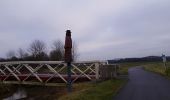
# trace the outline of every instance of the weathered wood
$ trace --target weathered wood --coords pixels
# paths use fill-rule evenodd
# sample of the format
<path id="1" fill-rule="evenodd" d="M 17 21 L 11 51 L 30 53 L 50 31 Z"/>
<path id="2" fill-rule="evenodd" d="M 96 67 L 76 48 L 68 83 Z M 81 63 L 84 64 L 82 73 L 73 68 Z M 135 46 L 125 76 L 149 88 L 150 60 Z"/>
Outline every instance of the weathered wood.
<path id="1" fill-rule="evenodd" d="M 4 82 L 0 82 L 2 84 L 17 84 L 30 85 L 34 85 L 47 86 L 66 86 L 66 84 L 64 83 L 47 83 L 33 82 L 26 82 L 12 81 L 2 81 Z"/>
<path id="2" fill-rule="evenodd" d="M 64 61 L 14 61 L 10 62 L 0 62 L 0 64 L 57 64 L 64 63 Z"/>
<path id="3" fill-rule="evenodd" d="M 66 63 L 63 61 L 13 61 L 9 62 L 0 62 L 0 64 L 57 64 Z M 109 62 L 105 61 L 93 60 L 95 61 L 77 61 L 72 63 L 75 64 L 82 63 L 80 64 L 87 63 L 85 64 L 90 63 L 101 63 L 105 64 L 103 63 L 107 64 Z"/>
<path id="4" fill-rule="evenodd" d="M 66 78 L 63 77 L 63 75 L 66 75 L 66 65 L 64 62 L 52 61 L 18 61 L 14 62 L 0 62 L 0 81 L 6 82 L 7 81 L 9 82 L 11 78 L 13 79 L 10 81 L 17 81 L 22 84 L 25 82 L 29 82 L 31 81 L 30 78 L 34 78 L 34 81 L 38 81 L 40 83 L 46 84 L 50 83 L 49 81 L 53 78 L 60 78 L 64 82 L 67 84 Z M 91 74 L 95 72 L 94 65 L 94 63 L 90 62 L 83 63 L 81 62 L 75 62 L 72 64 L 73 68 L 72 67 L 71 71 L 74 75 L 75 78 L 73 82 L 74 82 L 83 76 L 85 78 L 92 80 L 91 76 L 92 76 Z M 45 81 L 40 78 L 45 77 L 48 79 Z M 42 74 L 41 70 L 45 70 L 44 74 L 43 72 Z M 12 77 L 13 77 L 17 78 L 14 80 Z M 19 78 L 23 77 L 22 78 L 22 79 Z M 38 80 L 35 80 L 36 79 Z"/>
<path id="5" fill-rule="evenodd" d="M 115 65 L 111 64 L 113 65 L 104 65 L 100 66 L 99 71 L 100 75 L 100 79 L 102 79 L 102 80 L 116 78 L 117 76 L 117 74 L 119 69 L 119 65 L 113 64 Z"/>
<path id="6" fill-rule="evenodd" d="M 99 63 L 95 63 L 95 70 L 96 80 L 100 79 L 99 78 L 99 65 L 100 67 Z"/>

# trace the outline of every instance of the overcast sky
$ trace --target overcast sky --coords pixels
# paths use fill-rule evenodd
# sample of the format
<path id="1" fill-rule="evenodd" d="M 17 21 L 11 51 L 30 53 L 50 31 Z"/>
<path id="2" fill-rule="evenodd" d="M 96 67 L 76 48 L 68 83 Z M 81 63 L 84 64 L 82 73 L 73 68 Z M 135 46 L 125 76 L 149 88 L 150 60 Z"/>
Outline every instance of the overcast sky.
<path id="1" fill-rule="evenodd" d="M 6 53 L 10 50 L 15 50 L 16 52 L 18 48 L 22 48 L 26 49 L 32 41 L 36 39 L 43 40 L 48 46 L 50 48 L 53 41 L 59 39 L 64 41 L 65 37 L 65 31 L 69 28 L 72 32 L 72 39 L 76 42 L 78 46 L 78 50 L 80 54 L 80 60 L 101 60 L 126 57 L 140 57 L 152 55 L 160 55 L 163 53 L 170 56 L 170 0 L 0 0 L 0 57 L 6 57 Z"/>

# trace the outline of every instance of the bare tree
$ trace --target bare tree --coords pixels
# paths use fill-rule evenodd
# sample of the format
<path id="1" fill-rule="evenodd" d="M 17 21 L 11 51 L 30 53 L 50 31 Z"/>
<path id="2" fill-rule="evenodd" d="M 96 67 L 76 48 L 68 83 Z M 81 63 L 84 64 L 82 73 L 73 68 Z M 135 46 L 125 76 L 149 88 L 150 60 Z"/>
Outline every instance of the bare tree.
<path id="1" fill-rule="evenodd" d="M 16 57 L 15 51 L 11 50 L 9 51 L 8 51 L 6 55 L 8 59 L 10 59 L 14 57 Z"/>
<path id="2" fill-rule="evenodd" d="M 19 48 L 18 51 L 18 57 L 23 60 L 27 57 L 29 56 L 27 52 L 24 52 L 26 51 L 21 48 Z"/>
<path id="3" fill-rule="evenodd" d="M 7 55 L 6 53 L 8 59 L 6 60 L 17 61 L 18 59 L 16 56 L 16 55 L 15 51 L 11 50 L 8 52 L 7 51 Z"/>
<path id="4" fill-rule="evenodd" d="M 78 59 L 79 55 L 78 50 L 78 46 L 76 42 L 74 41 L 73 40 L 72 53 L 72 60 L 75 61 Z"/>
<path id="5" fill-rule="evenodd" d="M 62 42 L 59 40 L 55 41 L 54 41 L 52 48 L 52 51 L 50 53 L 50 60 L 52 60 L 59 61 L 64 60 L 64 46 L 63 42 Z M 72 60 L 75 61 L 78 59 L 79 55 L 78 50 L 78 46 L 75 41 L 73 41 L 72 54 Z"/>
<path id="6" fill-rule="evenodd" d="M 44 42 L 39 40 L 36 40 L 32 42 L 30 46 L 29 51 L 34 59 L 35 60 L 44 60 L 45 57 L 47 57 L 46 50 L 46 46 Z"/>
<path id="7" fill-rule="evenodd" d="M 64 54 L 64 45 L 62 41 L 58 40 L 53 42 L 52 51 L 50 53 L 50 60 L 60 61 L 63 60 Z"/>

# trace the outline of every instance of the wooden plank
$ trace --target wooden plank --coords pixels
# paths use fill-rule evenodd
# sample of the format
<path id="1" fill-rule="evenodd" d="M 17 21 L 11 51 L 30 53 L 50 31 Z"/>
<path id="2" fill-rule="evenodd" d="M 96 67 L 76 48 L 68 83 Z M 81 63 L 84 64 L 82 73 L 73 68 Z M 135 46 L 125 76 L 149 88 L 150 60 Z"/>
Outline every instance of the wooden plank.
<path id="1" fill-rule="evenodd" d="M 49 69 L 50 70 L 55 74 L 56 74 L 66 83 L 68 82 L 63 78 L 61 74 L 56 71 L 55 69 L 50 66 L 51 65 L 46 64 L 46 65 Z"/>
<path id="2" fill-rule="evenodd" d="M 66 84 L 64 83 L 47 83 L 33 82 L 26 82 L 12 81 L 4 81 L 0 82 L 2 84 L 17 84 L 30 85 L 34 85 L 47 86 L 66 86 Z"/>
<path id="3" fill-rule="evenodd" d="M 11 74 L 19 81 L 20 81 L 19 77 L 14 73 L 15 72 L 11 70 L 8 66 L 9 65 L 5 65 L 6 69 L 10 72 L 4 80 L 6 80 L 9 75 Z"/>
<path id="4" fill-rule="evenodd" d="M 41 82 L 43 82 L 39 76 L 35 73 L 39 68 L 35 69 L 37 70 L 32 70 L 32 67 L 27 64 L 23 65 L 31 72 L 30 76 L 32 74 L 33 75 Z M 40 65 L 40 67 L 41 67 L 41 66 Z M 28 78 L 28 77 L 27 76 L 27 78 Z M 25 82 L 25 79 L 24 80 Z"/>
<path id="5" fill-rule="evenodd" d="M 84 72 L 77 67 L 77 66 L 73 64 L 71 65 L 82 74 L 79 75 L 85 75 L 89 80 L 93 80 L 86 74 L 84 73 L 86 72 Z M 90 67 L 89 65 L 89 67 L 88 70 Z"/>
<path id="6" fill-rule="evenodd" d="M 85 74 L 87 70 L 88 71 L 93 65 L 93 63 L 91 66 L 87 66 L 87 67 L 84 71 L 78 70 L 76 66 L 74 64 L 73 66 L 74 68 L 81 72 L 81 74 L 76 78 L 71 82 L 73 83 L 79 78 L 83 75 L 85 76 L 90 80 L 91 80 L 93 79 L 88 76 L 90 75 Z"/>
<path id="7" fill-rule="evenodd" d="M 60 64 L 65 62 L 63 61 L 14 61 L 10 62 L 0 62 L 0 64 Z"/>
<path id="8" fill-rule="evenodd" d="M 66 63 L 63 61 L 13 61 L 9 62 L 0 62 L 0 64 L 57 64 Z M 95 60 L 97 61 L 81 61 L 73 62 L 73 64 L 80 63 L 107 63 L 107 61 L 99 61 Z"/>
<path id="9" fill-rule="evenodd" d="M 99 68 L 100 64 L 99 63 L 95 63 L 95 68 L 96 80 L 100 79 L 99 78 Z"/>

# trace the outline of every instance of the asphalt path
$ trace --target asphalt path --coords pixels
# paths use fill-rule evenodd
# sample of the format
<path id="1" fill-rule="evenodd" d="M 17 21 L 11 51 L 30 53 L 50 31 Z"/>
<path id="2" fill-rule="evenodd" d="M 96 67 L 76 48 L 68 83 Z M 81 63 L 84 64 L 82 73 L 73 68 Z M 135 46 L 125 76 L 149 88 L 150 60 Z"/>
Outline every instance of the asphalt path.
<path id="1" fill-rule="evenodd" d="M 169 80 L 165 78 L 160 75 L 151 72 L 145 71 L 141 68 L 143 67 L 135 67 L 130 69 L 129 70 L 129 77 L 128 75 L 129 80 L 125 86 L 120 90 L 117 96 L 112 99 L 114 100 L 170 100 L 170 80 Z"/>

